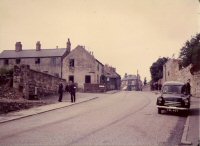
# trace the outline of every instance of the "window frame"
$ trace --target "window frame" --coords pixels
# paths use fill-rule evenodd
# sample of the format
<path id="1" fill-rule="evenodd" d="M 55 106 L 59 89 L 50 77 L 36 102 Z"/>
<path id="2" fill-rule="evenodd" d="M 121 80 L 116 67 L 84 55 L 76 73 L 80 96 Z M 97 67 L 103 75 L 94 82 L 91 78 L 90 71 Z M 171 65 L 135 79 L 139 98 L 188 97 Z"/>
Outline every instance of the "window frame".
<path id="1" fill-rule="evenodd" d="M 41 59 L 39 58 L 35 58 L 35 64 L 40 64 L 41 63 Z"/>
<path id="2" fill-rule="evenodd" d="M 91 75 L 85 75 L 85 81 L 86 85 L 88 82 L 90 85 L 91 81 Z"/>
<path id="3" fill-rule="evenodd" d="M 4 61 L 4 65 L 9 65 L 9 59 L 5 59 Z"/>
<path id="4" fill-rule="evenodd" d="M 75 60 L 73 59 L 69 59 L 69 67 L 75 67 Z"/>
<path id="5" fill-rule="evenodd" d="M 20 58 L 16 58 L 15 62 L 16 60 L 16 64 L 20 64 L 21 63 L 21 59 Z"/>

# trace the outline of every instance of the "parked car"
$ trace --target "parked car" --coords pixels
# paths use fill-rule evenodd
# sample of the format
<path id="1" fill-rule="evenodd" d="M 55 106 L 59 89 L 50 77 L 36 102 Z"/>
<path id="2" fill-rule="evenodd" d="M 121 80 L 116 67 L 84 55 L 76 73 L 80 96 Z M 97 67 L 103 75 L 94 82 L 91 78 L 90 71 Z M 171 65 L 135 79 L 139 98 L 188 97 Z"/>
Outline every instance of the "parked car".
<path id="1" fill-rule="evenodd" d="M 161 114 L 162 112 L 162 110 L 173 111 L 184 111 L 185 115 L 186 114 L 189 112 L 190 106 L 190 96 L 192 95 L 188 95 L 186 92 L 186 87 L 184 83 L 175 81 L 169 81 L 164 83 L 162 88 L 161 95 L 157 98 L 157 102 L 158 114 Z"/>

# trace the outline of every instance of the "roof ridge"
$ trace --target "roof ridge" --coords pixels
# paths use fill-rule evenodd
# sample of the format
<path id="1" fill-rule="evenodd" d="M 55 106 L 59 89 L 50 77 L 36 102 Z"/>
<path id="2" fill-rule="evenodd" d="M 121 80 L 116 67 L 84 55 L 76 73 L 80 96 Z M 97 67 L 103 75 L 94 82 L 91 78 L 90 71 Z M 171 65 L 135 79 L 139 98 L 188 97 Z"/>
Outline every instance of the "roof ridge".
<path id="1" fill-rule="evenodd" d="M 44 48 L 39 51 L 46 50 L 54 50 L 65 49 L 67 48 L 48 48 L 46 49 Z M 23 51 L 36 51 L 36 49 L 23 49 L 25 50 L 20 50 Z M 5 51 L 16 51 L 14 50 L 2 50 Z M 19 52 L 20 52 L 20 51 L 19 50 Z"/>

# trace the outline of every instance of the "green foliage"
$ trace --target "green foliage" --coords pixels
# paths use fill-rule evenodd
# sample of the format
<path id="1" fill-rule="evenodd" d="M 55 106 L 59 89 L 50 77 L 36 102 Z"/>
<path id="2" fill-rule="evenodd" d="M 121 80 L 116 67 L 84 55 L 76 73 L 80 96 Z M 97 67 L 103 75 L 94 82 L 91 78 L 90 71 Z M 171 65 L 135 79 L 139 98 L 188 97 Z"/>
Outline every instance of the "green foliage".
<path id="1" fill-rule="evenodd" d="M 198 34 L 189 41 L 187 41 L 183 47 L 181 49 L 179 57 L 182 59 L 182 63 L 180 64 L 184 67 L 186 67 L 191 64 L 192 64 L 192 65 L 196 70 L 200 70 L 200 33 Z"/>
<path id="2" fill-rule="evenodd" d="M 160 58 L 155 62 L 154 62 L 150 68 L 151 77 L 153 82 L 156 82 L 163 77 L 163 65 L 167 62 L 168 58 L 162 57 L 164 58 Z"/>

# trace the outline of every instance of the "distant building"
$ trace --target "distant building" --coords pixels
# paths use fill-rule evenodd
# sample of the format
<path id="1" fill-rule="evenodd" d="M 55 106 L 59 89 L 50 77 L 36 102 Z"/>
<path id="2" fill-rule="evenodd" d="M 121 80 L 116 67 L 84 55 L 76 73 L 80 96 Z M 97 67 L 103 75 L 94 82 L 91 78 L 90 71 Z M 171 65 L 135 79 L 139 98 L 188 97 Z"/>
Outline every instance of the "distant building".
<path id="1" fill-rule="evenodd" d="M 123 79 L 121 81 L 121 89 L 124 90 L 132 91 L 133 90 L 138 91 L 142 89 L 142 81 L 140 80 L 140 76 L 138 75 L 125 75 Z"/>
<path id="2" fill-rule="evenodd" d="M 47 73 L 54 76 L 61 77 L 62 79 L 63 69 L 63 60 L 69 53 L 71 48 L 71 44 L 69 38 L 67 44 L 66 48 L 43 49 L 42 50 L 41 43 L 38 41 L 36 44 L 36 48 L 34 49 L 22 49 L 22 45 L 21 42 L 16 42 L 15 46 L 15 50 L 5 50 L 1 53 L 0 54 L 0 68 L 5 68 L 10 69 L 14 67 L 14 65 L 20 65 L 24 64 L 26 65 L 30 65 L 31 69 L 37 70 L 38 71 Z"/>

